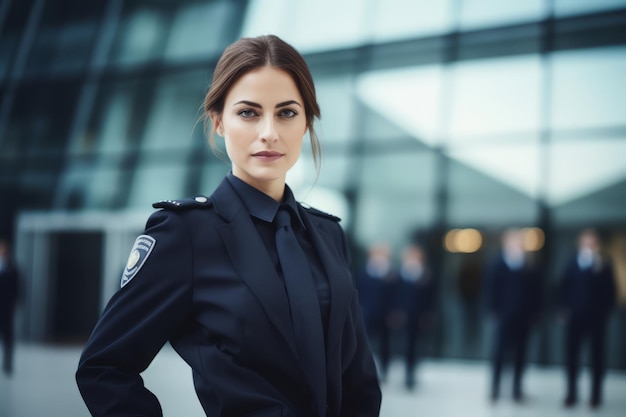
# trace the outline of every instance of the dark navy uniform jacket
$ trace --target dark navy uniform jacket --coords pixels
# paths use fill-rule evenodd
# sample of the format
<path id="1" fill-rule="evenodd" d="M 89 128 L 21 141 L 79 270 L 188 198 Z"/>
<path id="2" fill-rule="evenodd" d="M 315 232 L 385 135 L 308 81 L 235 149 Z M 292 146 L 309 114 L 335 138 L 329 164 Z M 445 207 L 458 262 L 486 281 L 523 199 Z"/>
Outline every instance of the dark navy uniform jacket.
<path id="1" fill-rule="evenodd" d="M 616 302 L 616 292 L 613 268 L 610 262 L 604 261 L 599 268 L 592 267 L 581 269 L 575 256 L 568 264 L 560 283 L 560 306 L 570 314 L 570 318 L 576 321 L 588 322 L 589 324 L 602 323 L 607 319 Z"/>
<path id="2" fill-rule="evenodd" d="M 140 267 L 110 300 L 83 351 L 76 376 L 83 398 L 93 416 L 161 416 L 161 408 L 155 396 L 144 387 L 140 373 L 146 369 L 163 345 L 168 341 L 192 368 L 195 388 L 207 416 L 239 417 L 378 416 L 381 398 L 375 367 L 364 329 L 357 295 L 350 269 L 351 261 L 344 234 L 335 217 L 298 205 L 299 214 L 326 272 L 330 289 L 330 306 L 326 344 L 326 387 L 312 386 L 298 360 L 290 319 L 288 299 L 279 275 L 246 207 L 228 181 L 224 181 L 208 199 L 187 200 L 156 204 L 164 210 L 156 211 L 147 222 L 138 257 L 129 260 L 126 271 L 133 265 Z M 316 404 L 318 390 L 327 390 L 327 404 Z"/>
<path id="3" fill-rule="evenodd" d="M 498 318 L 501 323 L 510 324 L 514 323 L 519 324 L 528 323 L 537 318 L 541 304 L 541 277 L 539 269 L 526 263 L 518 269 L 512 269 L 507 265 L 502 256 L 498 256 L 486 271 L 487 309 Z"/>

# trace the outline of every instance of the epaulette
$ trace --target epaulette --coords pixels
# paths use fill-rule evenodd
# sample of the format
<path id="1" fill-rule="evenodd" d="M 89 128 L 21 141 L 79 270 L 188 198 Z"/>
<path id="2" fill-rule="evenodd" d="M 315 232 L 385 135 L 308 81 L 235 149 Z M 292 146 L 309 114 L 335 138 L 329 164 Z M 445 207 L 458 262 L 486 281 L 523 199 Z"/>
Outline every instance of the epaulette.
<path id="1" fill-rule="evenodd" d="M 309 206 L 301 204 L 303 208 L 305 208 L 306 209 L 308 213 L 322 217 L 325 217 L 334 221 L 338 222 L 342 219 L 338 217 L 333 215 L 319 210 Z"/>
<path id="2" fill-rule="evenodd" d="M 203 196 L 198 196 L 191 198 L 187 198 L 176 200 L 162 200 L 151 205 L 154 208 L 159 208 L 171 210 L 184 210 L 198 208 L 205 208 L 209 207 L 213 203 L 207 197 Z"/>

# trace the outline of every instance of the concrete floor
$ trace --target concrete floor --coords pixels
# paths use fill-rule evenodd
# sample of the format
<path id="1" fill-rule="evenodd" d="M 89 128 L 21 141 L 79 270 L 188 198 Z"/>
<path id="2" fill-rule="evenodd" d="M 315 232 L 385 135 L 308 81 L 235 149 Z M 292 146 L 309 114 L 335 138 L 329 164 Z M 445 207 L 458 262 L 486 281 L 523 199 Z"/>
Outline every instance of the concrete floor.
<path id="1" fill-rule="evenodd" d="M 393 362 L 388 378 L 383 387 L 383 400 L 381 417 L 429 416 L 510 417 L 592 416 L 626 417 L 626 372 L 609 372 L 606 381 L 604 407 L 592 413 L 584 402 L 572 410 L 562 410 L 563 376 L 561 368 L 528 368 L 525 380 L 528 402 L 523 405 L 516 405 L 505 396 L 501 401 L 494 405 L 487 401 L 488 370 L 486 364 L 445 361 L 424 361 L 418 371 L 418 384 L 412 392 L 404 389 L 402 362 Z M 0 373 L 0 417 L 88 417 L 89 413 L 84 405 L 74 382 L 74 373 L 80 352 L 80 347 L 55 347 L 36 345 L 19 345 L 16 351 L 15 371 L 11 378 Z M 159 397 L 166 417 L 191 417 L 204 415 L 193 390 L 190 370 L 170 348 L 166 346 L 143 376 L 147 386 Z M 588 391 L 588 377 L 586 373 L 581 376 L 581 394 Z M 510 381 L 503 379 L 502 393 L 507 393 Z"/>

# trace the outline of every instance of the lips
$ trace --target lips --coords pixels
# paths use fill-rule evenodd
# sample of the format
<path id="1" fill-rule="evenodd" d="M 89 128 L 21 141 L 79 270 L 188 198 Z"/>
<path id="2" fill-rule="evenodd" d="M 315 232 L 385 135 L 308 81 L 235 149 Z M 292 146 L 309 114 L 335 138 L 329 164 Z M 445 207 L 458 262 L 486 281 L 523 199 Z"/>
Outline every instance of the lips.
<path id="1" fill-rule="evenodd" d="M 265 161 L 273 161 L 282 157 L 284 155 L 281 153 L 276 151 L 272 151 L 266 150 L 264 151 L 260 151 L 253 154 L 253 157 Z"/>

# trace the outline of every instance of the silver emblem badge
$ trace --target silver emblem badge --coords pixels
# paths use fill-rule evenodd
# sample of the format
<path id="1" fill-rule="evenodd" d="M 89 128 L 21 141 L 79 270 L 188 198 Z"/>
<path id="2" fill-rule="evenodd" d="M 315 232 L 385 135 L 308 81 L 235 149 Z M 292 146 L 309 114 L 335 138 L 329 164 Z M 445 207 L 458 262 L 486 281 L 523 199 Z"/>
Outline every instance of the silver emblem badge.
<path id="1" fill-rule="evenodd" d="M 136 240 L 131 251 L 124 271 L 121 280 L 121 287 L 123 287 L 134 278 L 143 265 L 150 254 L 156 243 L 156 241 L 153 237 L 146 235 L 140 235 Z"/>

